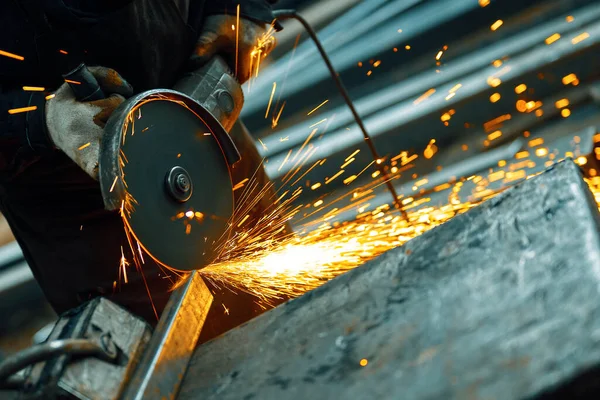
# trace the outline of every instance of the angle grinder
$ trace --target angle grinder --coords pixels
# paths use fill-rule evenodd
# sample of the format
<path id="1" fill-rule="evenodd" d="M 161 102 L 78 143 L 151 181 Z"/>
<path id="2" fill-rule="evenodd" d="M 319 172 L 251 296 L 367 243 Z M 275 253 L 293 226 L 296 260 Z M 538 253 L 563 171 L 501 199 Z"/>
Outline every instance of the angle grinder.
<path id="1" fill-rule="evenodd" d="M 197 270 L 207 265 L 218 256 L 214 249 L 229 236 L 230 224 L 234 209 L 231 167 L 240 159 L 240 155 L 228 133 L 238 117 L 244 101 L 242 89 L 222 58 L 217 56 L 200 69 L 187 73 L 172 89 L 154 89 L 133 96 L 120 105 L 111 116 L 106 126 L 99 157 L 99 181 L 105 206 L 109 210 L 120 210 L 128 232 L 148 255 L 163 266 L 182 271 Z M 105 97 L 94 78 L 85 65 L 81 65 L 64 77 L 79 84 L 71 85 L 78 99 L 89 101 Z"/>

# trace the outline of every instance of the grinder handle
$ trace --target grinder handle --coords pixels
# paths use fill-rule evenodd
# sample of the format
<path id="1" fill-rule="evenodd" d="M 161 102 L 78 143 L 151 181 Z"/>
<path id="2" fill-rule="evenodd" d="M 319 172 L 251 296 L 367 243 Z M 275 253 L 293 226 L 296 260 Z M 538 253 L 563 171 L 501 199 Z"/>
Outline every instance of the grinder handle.
<path id="1" fill-rule="evenodd" d="M 98 82 L 94 76 L 89 70 L 83 62 L 80 65 L 68 73 L 63 75 L 63 77 L 73 91 L 77 100 L 80 101 L 91 101 L 103 99 L 105 96 Z"/>
<path id="2" fill-rule="evenodd" d="M 244 96 L 241 86 L 237 80 L 232 74 L 227 64 L 221 56 L 214 56 L 210 61 L 197 70 L 190 71 L 184 74 L 182 78 L 172 88 L 189 96 L 198 102 L 218 120 L 228 133 L 239 116 L 244 102 Z"/>

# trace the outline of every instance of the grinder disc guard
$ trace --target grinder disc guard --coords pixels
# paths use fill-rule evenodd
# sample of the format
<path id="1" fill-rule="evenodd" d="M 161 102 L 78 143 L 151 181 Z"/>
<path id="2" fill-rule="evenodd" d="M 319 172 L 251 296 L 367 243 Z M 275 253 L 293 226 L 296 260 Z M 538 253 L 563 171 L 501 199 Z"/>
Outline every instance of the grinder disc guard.
<path id="1" fill-rule="evenodd" d="M 240 156 L 223 127 L 200 104 L 178 92 L 163 90 L 143 93 L 125 102 L 113 115 L 106 126 L 100 158 L 100 182 L 105 203 L 108 209 L 121 208 L 126 227 L 147 253 L 162 265 L 182 272 L 203 268 L 218 256 L 216 250 L 229 235 L 229 223 L 233 213 L 233 193 L 229 167 Z"/>

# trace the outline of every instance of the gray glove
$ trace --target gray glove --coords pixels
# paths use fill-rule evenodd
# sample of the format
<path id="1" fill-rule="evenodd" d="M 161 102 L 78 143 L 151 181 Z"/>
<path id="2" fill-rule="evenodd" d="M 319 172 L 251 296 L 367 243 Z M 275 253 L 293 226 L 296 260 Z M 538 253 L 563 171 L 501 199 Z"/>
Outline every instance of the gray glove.
<path id="1" fill-rule="evenodd" d="M 216 54 L 223 56 L 233 72 L 237 70 L 237 79 L 241 84 L 249 79 L 253 71 L 256 71 L 256 65 L 260 62 L 259 58 L 263 58 L 271 51 L 275 44 L 274 36 L 265 37 L 265 24 L 260 24 L 244 18 L 240 18 L 239 34 L 237 38 L 238 42 L 237 69 L 236 65 L 236 30 L 231 28 L 236 26 L 236 16 L 222 15 L 214 15 L 206 17 L 202 31 L 197 41 L 195 50 L 190 60 L 191 69 L 197 69 L 206 63 Z M 260 47 L 260 51 L 252 51 Z"/>
<path id="2" fill-rule="evenodd" d="M 54 97 L 46 102 L 46 123 L 50 137 L 56 147 L 65 153 L 88 174 L 94 179 L 98 179 L 98 165 L 100 144 L 103 134 L 103 129 L 108 119 L 112 113 L 125 99 L 133 94 L 133 89 L 117 72 L 111 69 L 102 67 L 89 67 L 90 72 L 94 75 L 107 98 L 88 102 L 80 102 L 76 100 L 72 90 L 66 82 L 55 93 Z"/>

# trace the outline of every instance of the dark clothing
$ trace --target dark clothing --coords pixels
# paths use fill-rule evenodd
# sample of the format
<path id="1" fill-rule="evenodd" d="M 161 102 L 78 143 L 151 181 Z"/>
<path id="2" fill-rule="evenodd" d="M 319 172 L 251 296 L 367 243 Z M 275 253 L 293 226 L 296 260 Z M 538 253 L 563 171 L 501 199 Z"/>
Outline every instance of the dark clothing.
<path id="1" fill-rule="evenodd" d="M 90 298 L 101 294 L 123 305 L 150 321 L 156 321 L 147 293 L 148 286 L 158 313 L 165 305 L 172 282 L 170 274 L 147 261 L 141 274 L 130 268 L 127 285 L 118 275 L 122 249 L 127 259 L 132 260 L 120 215 L 105 210 L 98 184 L 60 151 L 53 149 L 45 132 L 44 111 L 44 93 L 22 91 L 22 86 L 41 86 L 53 91 L 63 82 L 61 76 L 81 62 L 114 68 L 139 92 L 150 88 L 171 87 L 192 51 L 204 15 L 227 12 L 235 15 L 234 1 L 190 0 L 187 25 L 175 4 L 184 1 L 150 0 L 1 0 L 0 5 L 0 50 L 24 57 L 22 61 L 0 55 L 0 210 L 6 217 L 36 278 L 55 310 L 60 313 Z M 241 4 L 241 15 L 261 22 L 271 22 L 272 16 L 267 0 L 235 0 Z M 9 116 L 7 110 L 36 104 L 38 110 Z M 253 149 L 251 157 L 254 163 L 259 155 Z M 245 132 L 242 141 L 250 142 Z"/>

